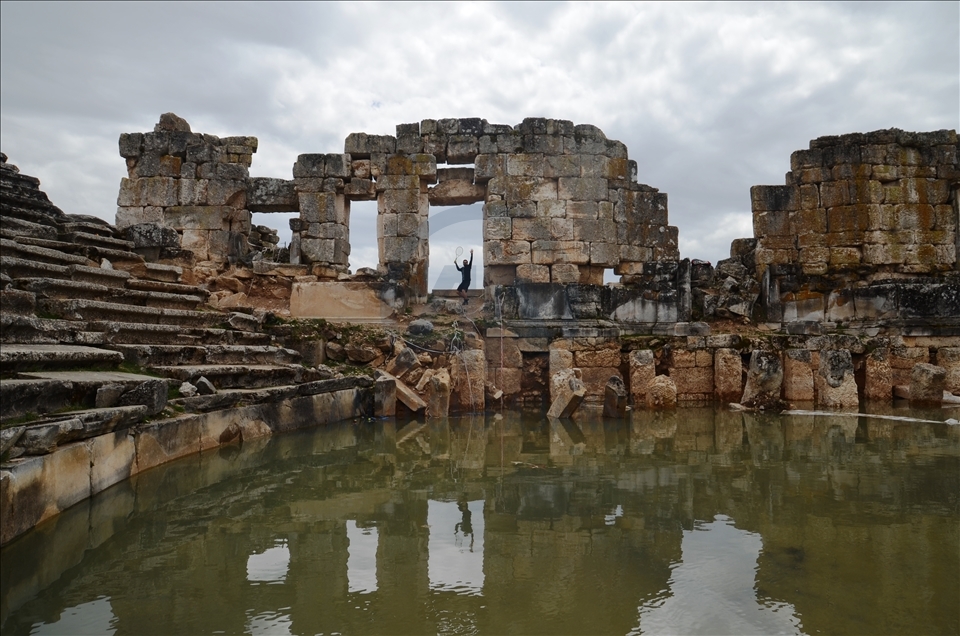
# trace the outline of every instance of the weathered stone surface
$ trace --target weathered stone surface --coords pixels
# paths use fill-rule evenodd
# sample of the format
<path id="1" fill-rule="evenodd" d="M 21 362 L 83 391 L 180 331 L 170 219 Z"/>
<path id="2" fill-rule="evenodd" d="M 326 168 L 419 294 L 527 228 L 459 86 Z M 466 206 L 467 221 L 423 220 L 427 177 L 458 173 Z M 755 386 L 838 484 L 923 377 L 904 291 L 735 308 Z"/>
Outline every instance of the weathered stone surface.
<path id="1" fill-rule="evenodd" d="M 451 401 L 451 407 L 459 412 L 472 413 L 482 412 L 484 408 L 486 375 L 486 358 L 482 349 L 469 349 L 452 356 L 450 367 L 451 385 L 452 390 Z"/>
<path id="2" fill-rule="evenodd" d="M 217 389 L 210 380 L 203 376 L 194 381 L 200 395 L 213 395 L 217 393 Z"/>
<path id="3" fill-rule="evenodd" d="M 404 346 L 398 353 L 397 356 L 388 361 L 385 371 L 399 379 L 409 372 L 414 369 L 420 368 L 421 364 L 415 352 L 412 348 Z"/>
<path id="4" fill-rule="evenodd" d="M 826 350 L 820 352 L 818 373 L 815 377 L 816 397 L 816 403 L 819 408 L 844 409 L 856 409 L 859 403 L 852 359 L 849 350 Z"/>
<path id="5" fill-rule="evenodd" d="M 651 379 L 645 389 L 645 403 L 647 408 L 655 410 L 676 408 L 677 403 L 677 388 L 674 382 L 669 376 L 659 375 Z"/>
<path id="6" fill-rule="evenodd" d="M 946 370 L 942 367 L 926 363 L 921 363 L 914 366 L 911 372 L 910 383 L 910 404 L 925 405 L 938 405 L 942 403 L 946 380 Z"/>
<path id="7" fill-rule="evenodd" d="M 630 392 L 632 401 L 635 406 L 639 406 L 646 403 L 646 393 L 647 387 L 656 375 L 653 351 L 646 349 L 637 350 L 631 351 L 629 355 L 630 375 Z"/>
<path id="8" fill-rule="evenodd" d="M 740 403 L 750 407 L 765 407 L 769 405 L 779 403 L 783 378 L 783 367 L 779 355 L 773 352 L 754 350 L 751 354 L 745 388 Z"/>
<path id="9" fill-rule="evenodd" d="M 784 399 L 791 402 L 798 401 L 814 401 L 815 393 L 811 351 L 802 349 L 788 349 L 784 356 L 784 369 L 783 392 Z"/>
<path id="10" fill-rule="evenodd" d="M 165 380 L 158 379 L 144 381 L 123 393 L 116 402 L 116 406 L 146 405 L 148 415 L 154 415 L 163 411 L 167 403 L 168 386 Z"/>
<path id="11" fill-rule="evenodd" d="M 627 409 L 627 392 L 623 381 L 619 376 L 615 375 L 610 377 L 605 386 L 604 397 L 604 416 L 612 418 L 625 418 Z"/>
<path id="12" fill-rule="evenodd" d="M 742 361 L 738 351 L 726 348 L 718 348 L 714 355 L 714 392 L 717 400 L 723 403 L 731 402 L 739 400 L 742 394 Z"/>
<path id="13" fill-rule="evenodd" d="M 426 416 L 435 418 L 447 416 L 450 408 L 451 392 L 451 380 L 449 375 L 445 369 L 431 373 L 428 380 L 425 385 L 426 393 Z"/>
<path id="14" fill-rule="evenodd" d="M 422 335 L 432 333 L 434 329 L 433 323 L 425 319 L 418 319 L 411 322 L 407 328 L 408 333 L 415 335 Z"/>
<path id="15" fill-rule="evenodd" d="M 396 402 L 397 398 L 396 379 L 378 372 L 378 376 L 375 381 L 375 395 L 374 393 L 375 404 L 374 415 L 377 417 L 394 417 L 396 413 Z"/>
<path id="16" fill-rule="evenodd" d="M 551 379 L 551 390 L 552 402 L 546 416 L 553 418 L 570 418 L 582 402 L 586 393 L 586 389 L 574 369 L 565 369 L 552 374 Z"/>
<path id="17" fill-rule="evenodd" d="M 889 350 L 885 348 L 879 348 L 870 353 L 865 360 L 864 398 L 868 400 L 890 400 L 892 396 L 893 377 L 889 357 Z"/>

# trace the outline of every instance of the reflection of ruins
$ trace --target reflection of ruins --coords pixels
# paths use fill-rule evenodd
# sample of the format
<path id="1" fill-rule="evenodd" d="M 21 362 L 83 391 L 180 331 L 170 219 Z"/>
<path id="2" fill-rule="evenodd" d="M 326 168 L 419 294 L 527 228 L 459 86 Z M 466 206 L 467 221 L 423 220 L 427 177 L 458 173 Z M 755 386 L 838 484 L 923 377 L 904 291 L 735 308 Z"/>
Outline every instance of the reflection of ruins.
<path id="1" fill-rule="evenodd" d="M 107 597 L 118 632 L 168 631 L 242 632 L 258 625 L 287 626 L 292 633 L 345 632 L 439 632 L 472 625 L 487 633 L 631 631 L 644 628 L 641 610 L 679 593 L 676 574 L 696 525 L 725 515 L 737 536 L 759 536 L 753 592 L 757 603 L 787 604 L 808 632 L 900 632 L 921 625 L 942 633 L 957 629 L 958 461 L 942 449 L 957 447 L 957 430 L 944 426 L 838 417 L 760 418 L 710 410 L 689 410 L 676 414 L 635 416 L 629 423 L 583 417 L 564 426 L 516 417 L 407 424 L 398 431 L 391 420 L 367 428 L 345 425 L 322 431 L 276 437 L 237 453 L 214 452 L 141 475 L 57 517 L 53 525 L 10 545 L 3 553 L 4 632 L 25 629 L 34 621 L 54 622 L 63 610 Z M 464 559 L 466 574 L 452 575 L 441 557 Z M 463 509 L 472 510 L 473 548 L 463 532 Z"/>

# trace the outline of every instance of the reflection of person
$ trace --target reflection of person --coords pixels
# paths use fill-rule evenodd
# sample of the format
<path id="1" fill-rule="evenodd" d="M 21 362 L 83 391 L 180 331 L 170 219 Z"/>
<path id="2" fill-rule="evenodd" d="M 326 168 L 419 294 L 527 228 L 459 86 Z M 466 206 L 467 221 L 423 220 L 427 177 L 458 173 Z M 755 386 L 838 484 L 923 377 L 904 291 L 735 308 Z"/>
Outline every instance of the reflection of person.
<path id="1" fill-rule="evenodd" d="M 473 248 L 470 251 L 470 260 L 464 259 L 462 268 L 454 262 L 456 269 L 462 273 L 462 282 L 457 288 L 458 294 L 462 299 L 464 305 L 468 304 L 467 291 L 471 282 L 471 273 L 473 257 Z"/>

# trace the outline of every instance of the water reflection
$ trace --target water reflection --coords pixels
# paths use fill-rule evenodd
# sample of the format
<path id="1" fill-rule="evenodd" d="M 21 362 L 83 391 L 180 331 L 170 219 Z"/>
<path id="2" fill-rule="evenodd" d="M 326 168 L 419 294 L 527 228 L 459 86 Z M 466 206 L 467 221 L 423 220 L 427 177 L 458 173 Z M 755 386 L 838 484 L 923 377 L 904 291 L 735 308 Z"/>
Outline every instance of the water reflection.
<path id="1" fill-rule="evenodd" d="M 0 624 L 4 634 L 96 631 L 100 633 L 726 633 L 960 633 L 960 426 L 811 415 L 781 418 L 702 409 L 663 414 L 636 413 L 627 421 L 606 420 L 586 410 L 571 423 L 512 414 L 421 422 L 382 421 L 345 424 L 246 443 L 238 453 L 209 452 L 147 472 L 78 505 L 2 550 Z"/>
<path id="2" fill-rule="evenodd" d="M 763 549 L 760 535 L 735 528 L 731 518 L 718 514 L 711 523 L 698 522 L 693 531 L 684 531 L 682 542 L 682 560 L 674 566 L 663 597 L 649 601 L 640 607 L 640 618 L 637 630 L 631 633 L 724 634 L 802 634 L 791 604 L 774 602 L 760 603 L 755 590 L 758 557 Z"/>

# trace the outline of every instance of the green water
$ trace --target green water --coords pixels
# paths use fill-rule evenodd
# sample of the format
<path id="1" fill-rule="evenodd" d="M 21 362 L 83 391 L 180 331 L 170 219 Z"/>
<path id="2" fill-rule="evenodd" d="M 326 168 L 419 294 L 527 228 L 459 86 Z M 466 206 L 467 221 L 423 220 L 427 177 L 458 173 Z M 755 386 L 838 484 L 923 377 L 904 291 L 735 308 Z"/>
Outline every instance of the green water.
<path id="1" fill-rule="evenodd" d="M 797 416 L 761 417 L 707 409 L 688 409 L 665 415 L 637 413 L 628 421 L 605 420 L 585 412 L 567 423 L 514 414 L 421 422 L 352 422 L 223 448 L 149 471 L 75 507 L 1 550 L 2 634 L 581 634 L 696 633 L 960 634 L 960 426 L 856 417 Z M 958 411 L 886 412 L 944 420 Z"/>

